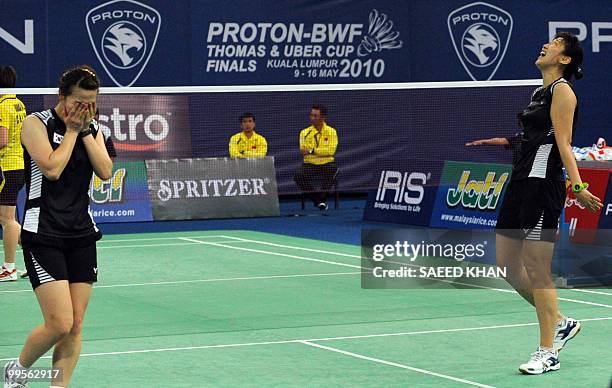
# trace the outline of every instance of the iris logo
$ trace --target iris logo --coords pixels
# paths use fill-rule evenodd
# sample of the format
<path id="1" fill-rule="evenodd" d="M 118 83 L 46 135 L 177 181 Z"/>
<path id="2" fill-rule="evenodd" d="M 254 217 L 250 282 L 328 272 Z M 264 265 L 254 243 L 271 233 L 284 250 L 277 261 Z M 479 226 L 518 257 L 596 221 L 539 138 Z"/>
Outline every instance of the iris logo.
<path id="1" fill-rule="evenodd" d="M 507 12 L 495 6 L 481 2 L 475 2 L 459 8 L 450 13 L 448 17 L 448 28 L 456 52 L 465 70 L 473 80 L 490 80 L 497 70 L 503 59 L 509 43 L 513 24 L 512 16 Z"/>
<path id="2" fill-rule="evenodd" d="M 86 24 L 91 43 L 98 59 L 110 77 L 117 86 L 129 87 L 135 83 L 142 73 L 152 55 L 159 33 L 161 25 L 161 17 L 158 11 L 151 7 L 133 0 L 114 0 L 91 9 L 86 16 Z"/>

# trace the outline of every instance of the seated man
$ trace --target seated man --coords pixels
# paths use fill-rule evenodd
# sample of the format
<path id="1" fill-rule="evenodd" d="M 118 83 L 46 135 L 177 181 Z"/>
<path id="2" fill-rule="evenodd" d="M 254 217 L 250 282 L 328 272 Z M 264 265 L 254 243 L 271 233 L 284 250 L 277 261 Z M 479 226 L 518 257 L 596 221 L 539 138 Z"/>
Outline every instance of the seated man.
<path id="1" fill-rule="evenodd" d="M 267 143 L 265 138 L 255 132 L 256 121 L 253 114 L 248 112 L 242 114 L 239 119 L 242 131 L 230 138 L 229 149 L 230 157 L 235 158 L 258 157 L 264 157 L 267 153 Z"/>
<path id="2" fill-rule="evenodd" d="M 327 109 L 323 106 L 316 105 L 311 108 L 310 117 L 311 126 L 301 131 L 299 140 L 301 153 L 304 157 L 304 163 L 299 167 L 294 176 L 294 180 L 302 192 L 306 193 L 317 207 L 321 210 L 327 210 L 328 207 L 326 202 L 328 193 L 333 185 L 338 173 L 338 169 L 334 161 L 334 156 L 338 143 L 338 137 L 335 129 L 326 124 L 325 120 L 327 113 Z M 315 183 L 320 182 L 320 188 L 315 190 Z"/>

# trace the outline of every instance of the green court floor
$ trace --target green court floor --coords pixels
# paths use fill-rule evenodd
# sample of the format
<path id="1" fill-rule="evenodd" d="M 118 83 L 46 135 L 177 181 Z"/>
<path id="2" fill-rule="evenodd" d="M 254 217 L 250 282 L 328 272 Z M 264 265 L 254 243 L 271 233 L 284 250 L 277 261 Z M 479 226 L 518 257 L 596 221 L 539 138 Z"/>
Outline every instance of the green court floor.
<path id="1" fill-rule="evenodd" d="M 82 355 L 72 382 L 72 387 L 226 387 L 249 386 L 452 387 L 469 386 L 492 387 L 608 387 L 611 376 L 612 290 L 559 290 L 562 311 L 583 321 L 583 332 L 561 352 L 561 370 L 541 376 L 522 376 L 517 369 L 538 346 L 538 330 L 535 311 L 516 294 L 488 289 L 434 289 L 366 290 L 360 287 L 360 247 L 247 231 L 214 231 L 106 236 L 99 244 L 99 277 L 85 321 Z M 16 357 L 28 332 L 41 321 L 41 314 L 27 280 L 0 285 L 0 298 L 3 307 L 0 323 L 0 360 Z M 43 358 L 35 366 L 48 367 L 51 359 Z M 30 387 L 46 387 L 49 383 L 32 383 Z"/>

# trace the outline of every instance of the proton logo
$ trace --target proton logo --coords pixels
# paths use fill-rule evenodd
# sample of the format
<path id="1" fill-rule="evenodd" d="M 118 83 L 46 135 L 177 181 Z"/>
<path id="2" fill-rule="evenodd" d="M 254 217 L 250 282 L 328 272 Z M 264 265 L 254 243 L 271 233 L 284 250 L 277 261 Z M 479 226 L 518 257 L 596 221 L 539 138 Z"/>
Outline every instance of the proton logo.
<path id="1" fill-rule="evenodd" d="M 86 25 L 92 46 L 98 59 L 110 77 L 117 86 L 128 87 L 135 83 L 144 70 L 154 50 L 161 25 L 161 17 L 158 11 L 151 7 L 133 0 L 114 0 L 91 9 L 86 16 Z"/>
<path id="2" fill-rule="evenodd" d="M 128 69 L 138 65 L 143 58 L 146 51 L 146 38 L 140 29 L 132 23 L 122 22 L 117 22 L 108 29 L 103 37 L 103 41 L 109 43 L 104 45 L 103 54 L 108 63 L 115 67 L 122 69 Z M 106 53 L 108 52 L 114 54 L 114 56 Z M 117 58 L 121 62 L 117 64 Z"/>
<path id="3" fill-rule="evenodd" d="M 376 9 L 372 9 L 369 16 L 369 26 L 367 34 L 358 46 L 357 55 L 363 57 L 372 53 L 376 53 L 386 49 L 398 49 L 402 47 L 403 43 L 401 40 L 398 40 L 400 33 L 397 31 L 393 31 L 394 22 L 390 20 L 386 14 L 380 13 Z"/>
<path id="4" fill-rule="evenodd" d="M 449 32 L 456 52 L 465 70 L 473 80 L 490 80 L 494 75 L 502 61 L 509 43 L 513 24 L 512 16 L 503 9 L 483 2 L 477 2 L 460 7 L 449 14 L 448 19 Z"/>
<path id="5" fill-rule="evenodd" d="M 464 35 L 462 47 L 464 58 L 471 64 L 478 67 L 485 67 L 493 63 L 499 54 L 499 45 L 498 47 L 499 37 L 495 30 L 486 24 L 478 23 L 469 28 Z"/>

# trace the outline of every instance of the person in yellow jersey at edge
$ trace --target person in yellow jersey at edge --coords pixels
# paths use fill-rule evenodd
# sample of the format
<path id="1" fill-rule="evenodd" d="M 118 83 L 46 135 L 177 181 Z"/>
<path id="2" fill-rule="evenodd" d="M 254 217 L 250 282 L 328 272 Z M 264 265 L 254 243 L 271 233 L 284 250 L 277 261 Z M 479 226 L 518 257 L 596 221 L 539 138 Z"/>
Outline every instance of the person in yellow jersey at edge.
<path id="1" fill-rule="evenodd" d="M 337 176 L 339 170 L 334 161 L 334 157 L 338 143 L 338 137 L 335 129 L 330 126 L 326 123 L 327 109 L 321 105 L 313 105 L 309 116 L 311 125 L 300 132 L 299 143 L 301 152 L 305 162 L 299 167 L 294 176 L 294 180 L 301 191 L 310 197 L 316 207 L 322 210 L 327 210 L 328 207 L 326 202 L 328 193 L 332 186 Z M 318 188 L 314 187 L 318 184 Z"/>
<path id="2" fill-rule="evenodd" d="M 267 142 L 265 138 L 259 134 L 255 132 L 256 120 L 252 113 L 246 112 L 241 115 L 239 119 L 242 131 L 236 134 L 230 138 L 229 147 L 230 158 L 264 157 L 267 155 Z"/>
<path id="3" fill-rule="evenodd" d="M 15 267 L 15 259 L 21 228 L 15 217 L 18 193 L 25 184 L 23 150 L 20 139 L 21 129 L 23 121 L 26 116 L 26 107 L 14 94 L 0 94 L 0 164 L 3 179 L 0 185 L 0 222 L 3 232 L 4 263 L 0 269 L 0 282 L 16 281 L 20 273 L 24 277 L 26 272 L 19 273 Z M 14 88 L 16 81 L 16 70 L 10 66 L 0 66 L 0 88 Z"/>

